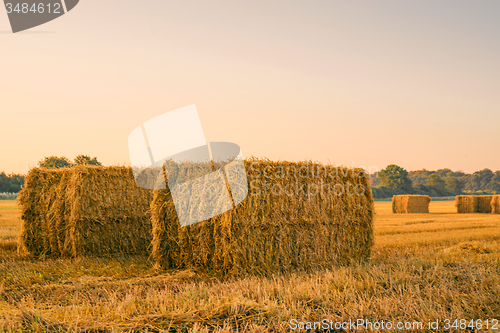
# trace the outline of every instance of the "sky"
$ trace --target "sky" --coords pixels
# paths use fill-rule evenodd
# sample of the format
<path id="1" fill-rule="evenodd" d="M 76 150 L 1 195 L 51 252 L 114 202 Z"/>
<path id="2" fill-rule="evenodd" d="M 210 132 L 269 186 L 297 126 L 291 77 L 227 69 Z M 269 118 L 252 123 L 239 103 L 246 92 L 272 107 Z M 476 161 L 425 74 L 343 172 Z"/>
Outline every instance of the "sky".
<path id="1" fill-rule="evenodd" d="M 500 170 L 499 146 L 500 102 L 500 2 L 496 0 L 476 2 L 459 0 L 425 1 L 317 1 L 311 0 L 261 1 L 182 1 L 82 0 L 77 7 L 62 17 L 24 32 L 12 34 L 6 10 L 0 9 L 0 171 L 25 173 L 46 155 L 66 156 L 71 159 L 80 154 L 95 156 L 106 165 L 129 163 L 128 136 L 140 124 L 163 113 L 189 105 L 196 105 L 207 141 L 225 141 L 238 143 L 245 157 L 254 156 L 278 160 L 311 160 L 339 165 L 362 166 L 373 171 L 394 163 L 408 170 L 448 168 L 470 172 L 486 168 Z"/>

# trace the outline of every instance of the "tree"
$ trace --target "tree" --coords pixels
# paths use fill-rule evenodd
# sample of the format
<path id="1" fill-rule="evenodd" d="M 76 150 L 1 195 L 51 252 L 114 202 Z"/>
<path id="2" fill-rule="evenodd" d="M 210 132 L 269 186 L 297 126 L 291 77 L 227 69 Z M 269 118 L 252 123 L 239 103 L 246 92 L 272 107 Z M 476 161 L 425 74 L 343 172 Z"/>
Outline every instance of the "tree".
<path id="1" fill-rule="evenodd" d="M 42 160 L 38 162 L 39 166 L 42 168 L 58 168 L 71 167 L 72 165 L 68 158 L 64 157 L 63 157 L 49 156 L 51 157 L 46 157 Z"/>
<path id="2" fill-rule="evenodd" d="M 412 192 L 412 183 L 409 177 L 408 178 L 408 173 L 405 169 L 393 164 L 388 166 L 384 169 L 379 172 L 379 176 L 382 186 L 386 186 L 386 187 L 403 191 L 410 193 Z"/>
<path id="3" fill-rule="evenodd" d="M 427 179 L 427 185 L 430 187 L 432 187 L 439 190 L 444 190 L 446 185 L 445 181 L 440 177 L 436 174 L 431 174 Z"/>
<path id="4" fill-rule="evenodd" d="M 429 171 L 425 169 L 421 169 L 423 170 L 411 171 L 409 173 L 409 177 L 412 182 L 413 185 L 420 184 L 425 185 L 427 181 L 428 176 L 436 172 L 432 171 Z"/>
<path id="5" fill-rule="evenodd" d="M 10 189 L 10 181 L 9 177 L 4 173 L 6 172 L 1 172 L 0 175 L 0 193 L 6 192 L 10 192 L 9 187 Z"/>
<path id="6" fill-rule="evenodd" d="M 436 175 L 437 175 L 442 179 L 448 178 L 449 177 L 453 175 L 453 171 L 450 169 L 446 168 L 444 169 L 440 169 L 436 171 Z"/>
<path id="7" fill-rule="evenodd" d="M 462 192 L 464 188 L 464 183 L 454 176 L 453 176 L 446 178 L 446 188 L 451 191 L 457 194 L 463 193 Z"/>
<path id="8" fill-rule="evenodd" d="M 479 191 L 486 190 L 486 188 L 492 179 L 494 175 L 494 173 L 489 169 L 483 169 L 483 170 L 475 172 L 470 178 L 471 186 L 471 190 L 475 191 Z"/>
<path id="9" fill-rule="evenodd" d="M 79 155 L 75 157 L 74 164 L 77 165 L 92 165 L 101 166 L 102 164 L 98 161 L 96 157 L 92 158 L 91 158 L 87 155 Z"/>
<path id="10" fill-rule="evenodd" d="M 24 176 L 17 174 L 13 174 L 13 173 L 9 175 L 5 174 L 5 172 L 1 172 L 0 175 L 0 193 L 6 192 L 9 193 L 18 193 L 21 189 L 24 183 Z"/>
<path id="11" fill-rule="evenodd" d="M 497 171 L 492 178 L 490 182 L 487 186 L 486 189 L 490 191 L 492 191 L 496 193 L 500 193 L 500 171 Z"/>

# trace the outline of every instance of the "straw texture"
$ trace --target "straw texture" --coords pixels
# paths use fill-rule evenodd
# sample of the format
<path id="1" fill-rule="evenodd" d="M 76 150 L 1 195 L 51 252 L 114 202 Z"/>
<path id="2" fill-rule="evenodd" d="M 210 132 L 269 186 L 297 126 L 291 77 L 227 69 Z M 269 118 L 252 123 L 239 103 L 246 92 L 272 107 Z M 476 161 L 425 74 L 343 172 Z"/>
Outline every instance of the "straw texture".
<path id="1" fill-rule="evenodd" d="M 493 197 L 491 203 L 491 212 L 494 214 L 500 214 L 500 196 L 498 195 L 497 195 Z"/>
<path id="2" fill-rule="evenodd" d="M 483 196 L 470 196 L 460 195 L 456 197 L 455 201 L 455 205 L 457 208 L 457 213 L 493 213 L 497 214 L 500 208 L 498 199 L 500 196 L 487 195 Z"/>
<path id="3" fill-rule="evenodd" d="M 27 181 L 20 195 L 19 201 L 22 209 L 23 227 L 19 249 L 35 256 L 45 255 L 77 257 L 83 255 L 136 254 L 147 254 L 151 239 L 151 224 L 149 208 L 153 192 L 136 187 L 131 168 L 118 167 L 78 166 L 72 168 L 55 170 L 51 169 L 32 169 L 27 176 Z"/>
<path id="4" fill-rule="evenodd" d="M 156 190 L 151 206 L 153 231 L 152 256 L 160 268 L 194 268 L 207 270 L 219 276 L 267 275 L 296 271 L 312 271 L 350 263 L 368 258 L 373 242 L 373 199 L 364 170 L 331 167 L 309 162 L 294 163 L 252 159 L 245 161 L 249 190 L 247 198 L 234 209 L 209 220 L 185 227 L 180 227 L 170 193 L 166 190 Z"/>
<path id="5" fill-rule="evenodd" d="M 429 213 L 429 204 L 431 200 L 430 196 L 424 195 L 394 195 L 392 199 L 392 207 L 393 213 L 397 214 L 416 213 Z"/>

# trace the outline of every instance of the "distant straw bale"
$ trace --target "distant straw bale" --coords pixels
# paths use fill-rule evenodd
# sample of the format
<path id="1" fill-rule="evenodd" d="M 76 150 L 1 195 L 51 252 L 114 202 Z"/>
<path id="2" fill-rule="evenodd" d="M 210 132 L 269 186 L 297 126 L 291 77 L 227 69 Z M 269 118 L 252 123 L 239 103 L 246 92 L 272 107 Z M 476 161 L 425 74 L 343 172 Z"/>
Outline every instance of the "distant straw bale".
<path id="1" fill-rule="evenodd" d="M 486 195 L 484 196 L 478 196 L 478 208 L 477 212 L 480 213 L 491 213 L 491 208 L 492 210 L 491 204 L 493 197 L 492 195 Z"/>
<path id="2" fill-rule="evenodd" d="M 399 214 L 414 213 L 429 213 L 429 203 L 431 202 L 431 198 L 426 195 L 394 195 L 392 199 L 392 207 L 393 213 Z"/>
<path id="3" fill-rule="evenodd" d="M 354 262 L 368 258 L 373 242 L 373 199 L 364 170 L 327 166 L 309 162 L 294 163 L 252 159 L 245 162 L 250 193 L 236 208 L 211 219 L 184 227 L 180 226 L 169 190 L 156 190 L 151 207 L 153 230 L 152 256 L 160 268 L 190 268 L 203 269 L 220 276 L 269 275 L 297 271 L 312 271 Z"/>
<path id="4" fill-rule="evenodd" d="M 496 214 L 500 214 L 500 195 L 494 195 L 491 202 L 491 213 Z"/>
<path id="5" fill-rule="evenodd" d="M 457 195 L 455 199 L 455 205 L 457 208 L 457 213 L 476 213 L 478 210 L 478 204 L 479 200 L 478 200 L 477 196 L 476 196 Z"/>
<path id="6" fill-rule="evenodd" d="M 457 195 L 455 201 L 455 205 L 457 208 L 457 213 L 495 213 L 496 209 L 497 196 L 487 195 L 476 196 L 470 195 Z"/>

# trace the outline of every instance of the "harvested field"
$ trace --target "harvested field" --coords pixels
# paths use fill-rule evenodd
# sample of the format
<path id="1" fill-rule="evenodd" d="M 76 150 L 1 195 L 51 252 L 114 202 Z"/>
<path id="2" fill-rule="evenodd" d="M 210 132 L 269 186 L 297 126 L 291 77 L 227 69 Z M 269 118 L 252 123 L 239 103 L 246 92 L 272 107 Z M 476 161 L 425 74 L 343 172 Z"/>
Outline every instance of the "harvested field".
<path id="1" fill-rule="evenodd" d="M 221 280 L 210 274 L 192 270 L 158 270 L 144 257 L 56 259 L 33 260 L 19 256 L 15 249 L 22 223 L 14 202 L 0 202 L 0 308 L 0 331 L 13 332 L 25 331 L 38 332 L 128 332 L 132 331 L 183 332 L 282 332 L 291 330 L 291 320 L 314 322 L 326 318 L 335 322 L 369 318 L 397 323 L 406 321 L 426 324 L 430 319 L 443 321 L 450 318 L 476 319 L 497 318 L 500 311 L 500 217 L 493 214 L 457 214 L 453 202 L 430 202 L 429 214 L 392 214 L 391 202 L 375 202 L 376 212 L 374 226 L 375 244 L 368 262 L 311 273 L 303 273 Z"/>

